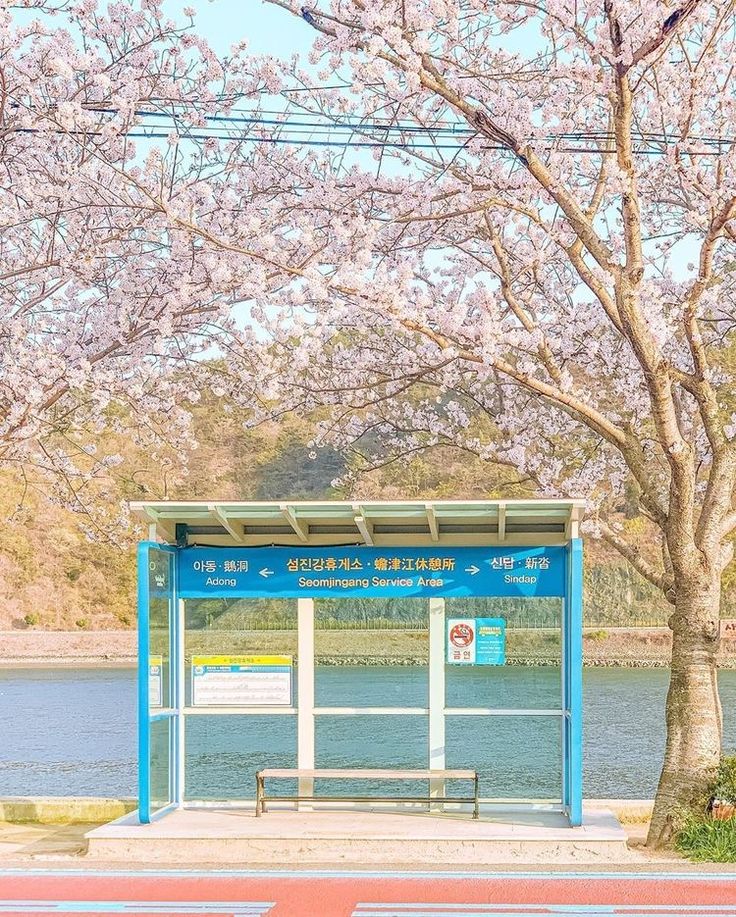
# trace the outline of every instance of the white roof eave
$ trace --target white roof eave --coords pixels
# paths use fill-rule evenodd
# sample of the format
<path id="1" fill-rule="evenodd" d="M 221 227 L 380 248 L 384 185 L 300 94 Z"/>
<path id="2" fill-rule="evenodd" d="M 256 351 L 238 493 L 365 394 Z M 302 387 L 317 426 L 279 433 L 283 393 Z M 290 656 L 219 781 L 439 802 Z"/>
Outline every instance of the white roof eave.
<path id="1" fill-rule="evenodd" d="M 130 504 L 131 513 L 155 529 L 156 538 L 166 542 L 175 542 L 175 524 L 182 523 L 195 530 L 197 544 L 252 546 L 271 544 L 326 546 L 348 542 L 367 545 L 554 544 L 565 543 L 576 534 L 584 512 L 584 499 L 551 499 L 351 501 L 137 501 Z"/>

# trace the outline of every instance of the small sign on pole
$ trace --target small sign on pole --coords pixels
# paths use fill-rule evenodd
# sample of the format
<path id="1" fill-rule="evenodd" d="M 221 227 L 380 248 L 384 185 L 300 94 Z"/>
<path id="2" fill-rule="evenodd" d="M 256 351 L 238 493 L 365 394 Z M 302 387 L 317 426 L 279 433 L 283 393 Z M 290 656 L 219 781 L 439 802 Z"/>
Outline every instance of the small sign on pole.
<path id="1" fill-rule="evenodd" d="M 721 637 L 729 639 L 736 639 L 736 619 L 721 619 Z"/>
<path id="2" fill-rule="evenodd" d="M 506 622 L 501 618 L 452 618 L 447 620 L 447 663 L 457 665 L 505 665 L 505 644 Z"/>

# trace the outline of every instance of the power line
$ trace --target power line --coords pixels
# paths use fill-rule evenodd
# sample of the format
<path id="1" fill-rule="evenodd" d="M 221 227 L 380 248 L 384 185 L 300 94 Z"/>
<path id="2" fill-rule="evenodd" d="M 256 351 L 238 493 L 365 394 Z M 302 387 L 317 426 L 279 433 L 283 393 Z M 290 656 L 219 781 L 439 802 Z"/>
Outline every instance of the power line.
<path id="1" fill-rule="evenodd" d="M 459 152 L 464 148 L 458 145 L 435 143 L 415 143 L 409 144 L 388 140 L 381 141 L 300 139 L 296 137 L 256 136 L 248 134 L 238 136 L 188 132 L 181 140 L 218 140 L 231 142 L 246 141 L 250 143 L 321 148 L 388 148 L 406 151 L 419 150 L 448 151 Z M 600 154 L 607 151 L 599 147 L 584 147 L 578 146 L 566 147 L 550 145 L 544 148 L 548 152 L 572 153 L 587 155 Z M 132 139 L 171 139 L 171 132 L 147 131 L 128 131 L 122 136 Z M 81 131 L 53 131 L 58 135 L 88 137 L 101 136 L 101 132 Z M 481 151 L 499 151 L 512 152 L 507 145 L 487 143 L 480 147 Z M 719 156 L 723 154 L 711 150 L 697 151 L 688 151 L 688 156 L 697 157 Z M 647 149 L 633 149 L 634 154 L 652 156 L 663 155 L 662 151 Z M 40 129 L 24 128 L 18 129 L 18 133 L 34 134 L 49 133 Z"/>
<path id="2" fill-rule="evenodd" d="M 345 119 L 321 113 L 295 115 L 289 112 L 267 110 L 251 113 L 200 115 L 207 124 L 191 127 L 181 124 L 188 111 L 167 112 L 145 108 L 133 112 L 142 121 L 122 134 L 133 139 L 168 139 L 173 132 L 185 140 L 200 141 L 210 139 L 227 142 L 246 142 L 318 147 L 389 148 L 404 150 L 460 151 L 473 139 L 484 141 L 481 134 L 461 122 L 439 121 L 433 125 L 388 121 L 381 119 Z M 544 150 L 591 155 L 608 153 L 614 149 L 615 137 L 609 130 L 549 133 L 532 141 L 544 145 Z M 662 155 L 676 143 L 682 146 L 683 138 L 662 132 L 639 131 L 633 135 L 637 155 Z M 706 148 L 693 150 L 685 148 L 684 152 L 691 156 L 718 156 L 729 150 L 736 142 L 734 138 L 699 135 L 685 139 Z M 56 133 L 92 137 L 101 135 L 102 131 L 88 130 L 67 131 L 59 129 Z M 96 114 L 113 116 L 119 113 L 115 109 L 97 106 L 86 109 Z M 483 142 L 481 150 L 508 150 L 508 145 Z M 44 133 L 43 128 L 17 128 L 20 133 Z M 161 120 L 170 122 L 170 132 L 162 132 Z M 233 128 L 245 125 L 251 130 L 239 133 Z M 268 135 L 257 132 L 261 127 Z M 22 107 L 16 101 L 13 107 Z"/>
<path id="3" fill-rule="evenodd" d="M 293 119 L 291 113 L 274 110 L 260 110 L 259 117 L 240 115 L 203 115 L 204 120 L 216 123 L 239 123 L 283 127 L 307 127 L 315 129 L 328 129 L 418 134 L 426 134 L 431 136 L 448 134 L 462 139 L 477 136 L 477 132 L 462 122 L 438 121 L 434 126 L 392 121 L 387 118 L 385 123 L 375 116 L 371 119 L 347 120 L 325 114 L 314 115 L 324 120 L 301 121 Z M 606 142 L 615 141 L 615 134 L 608 130 L 588 130 L 584 131 L 551 133 L 544 137 L 545 142 L 554 140 Z M 664 132 L 644 131 L 633 131 L 632 136 L 639 142 L 670 144 L 683 139 Z M 736 139 L 703 135 L 692 135 L 685 139 L 717 147 L 734 145 Z M 144 109 L 135 112 L 138 116 L 175 119 L 178 114 Z M 115 114 L 113 109 L 94 108 L 90 110 L 102 113 Z M 266 118 L 262 115 L 273 115 L 278 117 Z"/>

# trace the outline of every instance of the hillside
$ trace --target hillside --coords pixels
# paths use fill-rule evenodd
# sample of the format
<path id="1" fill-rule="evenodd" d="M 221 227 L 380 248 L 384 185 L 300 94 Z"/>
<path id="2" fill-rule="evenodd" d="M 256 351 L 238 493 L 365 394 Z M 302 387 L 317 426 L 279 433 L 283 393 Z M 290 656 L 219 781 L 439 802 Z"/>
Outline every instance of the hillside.
<path id="1" fill-rule="evenodd" d="M 524 490 L 507 480 L 509 472 L 485 464 L 471 456 L 446 449 L 413 458 L 409 464 L 392 464 L 360 476 L 355 484 L 333 485 L 333 481 L 350 470 L 350 461 L 328 448 L 315 450 L 310 443 L 315 427 L 293 418 L 252 430 L 245 430 L 242 416 L 211 398 L 197 405 L 193 419 L 198 448 L 189 456 L 188 471 L 182 471 L 178 455 L 150 457 L 144 449 L 111 434 L 104 436 L 98 448 L 119 452 L 124 458 L 114 477 L 93 485 L 111 507 L 130 499 L 259 499 L 444 497 L 449 498 L 524 496 Z M 77 513 L 48 499 L 43 482 L 23 480 L 7 470 L 0 474 L 0 514 L 4 523 L 0 531 L 0 630 L 32 628 L 49 630 L 133 628 L 135 622 L 134 541 L 141 533 Z M 590 541 L 586 561 L 586 622 L 591 625 L 665 624 L 669 608 L 656 592 L 607 548 Z M 544 624 L 545 609 L 538 605 L 530 623 Z M 94 541 L 87 534 L 96 528 Z"/>

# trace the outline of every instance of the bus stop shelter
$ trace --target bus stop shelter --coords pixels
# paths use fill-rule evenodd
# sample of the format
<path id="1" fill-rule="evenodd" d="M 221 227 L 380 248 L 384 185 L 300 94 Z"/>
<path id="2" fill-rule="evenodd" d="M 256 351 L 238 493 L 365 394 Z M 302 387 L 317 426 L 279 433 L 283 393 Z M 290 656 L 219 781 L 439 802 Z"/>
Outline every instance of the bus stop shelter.
<path id="1" fill-rule="evenodd" d="M 446 724 L 453 718 L 499 718 L 516 723 L 522 718 L 553 718 L 560 724 L 558 810 L 572 828 L 582 823 L 582 626 L 583 558 L 579 527 L 584 505 L 581 500 L 517 500 L 357 502 L 133 502 L 132 512 L 148 526 L 148 539 L 138 545 L 139 705 L 139 824 L 145 825 L 198 803 L 187 795 L 187 731 L 194 717 L 294 717 L 297 768 L 313 769 L 319 756 L 314 727 L 320 718 L 400 715 L 425 718 L 428 737 L 424 767 L 432 771 L 446 768 Z M 315 702 L 315 601 L 326 598 L 344 600 L 410 598 L 426 603 L 428 624 L 427 703 L 421 706 L 321 705 Z M 502 615 L 466 620 L 461 613 L 446 614 L 447 600 L 500 599 L 560 599 L 560 685 L 549 705 L 541 707 L 450 706 L 446 698 L 446 673 L 449 665 L 504 665 L 505 625 Z M 270 652 L 246 657 L 218 648 L 217 654 L 193 653 L 186 647 L 186 602 L 223 598 L 237 600 L 285 599 L 296 603 L 296 665 L 292 654 Z M 484 799 L 481 813 L 493 810 L 493 797 Z"/>

